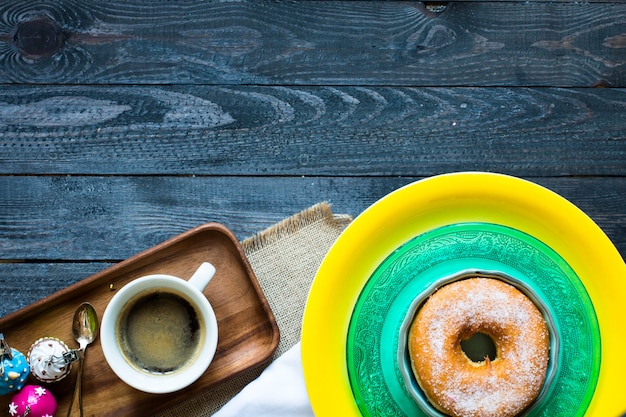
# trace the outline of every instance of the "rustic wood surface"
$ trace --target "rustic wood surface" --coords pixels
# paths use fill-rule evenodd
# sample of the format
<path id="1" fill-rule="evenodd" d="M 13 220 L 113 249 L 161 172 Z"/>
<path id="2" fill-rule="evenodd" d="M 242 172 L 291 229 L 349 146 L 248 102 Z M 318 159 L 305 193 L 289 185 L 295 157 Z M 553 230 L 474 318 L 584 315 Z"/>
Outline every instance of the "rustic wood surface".
<path id="1" fill-rule="evenodd" d="M 75 346 L 70 325 L 75 310 L 83 301 L 90 301 L 100 318 L 118 289 L 140 276 L 161 273 L 188 279 L 203 262 L 211 262 L 216 268 L 217 272 L 203 292 L 212 305 L 219 325 L 218 346 L 209 369 L 193 384 L 185 389 L 184 396 L 197 395 L 237 374 L 268 361 L 278 345 L 279 333 L 274 317 L 239 243 L 230 230 L 218 223 L 207 223 L 136 255 L 127 260 L 77 283 L 21 310 L 0 318 L 0 328 L 11 340 L 11 346 L 25 352 L 33 341 L 33 334 L 61 339 L 71 346 Z M 157 402 L 154 395 L 140 392 L 121 382 L 107 364 L 100 341 L 96 340 L 89 348 L 85 357 L 83 402 L 85 415 L 107 417 L 148 415 L 180 401 L 180 393 L 160 395 Z M 54 385 L 54 394 L 60 410 L 67 410 L 72 396 L 76 371 L 73 365 L 72 373 Z M 6 410 L 11 397 L 3 396 L 0 400 L 0 406 Z"/>
<path id="2" fill-rule="evenodd" d="M 622 0 L 496 1 L 423 2 L 413 1 L 158 1 L 15 0 L 0 2 L 0 316 L 4 316 L 209 220 L 224 223 L 241 240 L 292 214 L 323 200 L 330 201 L 335 212 L 356 215 L 387 193 L 413 181 L 441 173 L 472 170 L 498 172 L 522 177 L 550 188 L 579 206 L 609 235 L 622 255 L 626 253 L 626 4 Z"/>

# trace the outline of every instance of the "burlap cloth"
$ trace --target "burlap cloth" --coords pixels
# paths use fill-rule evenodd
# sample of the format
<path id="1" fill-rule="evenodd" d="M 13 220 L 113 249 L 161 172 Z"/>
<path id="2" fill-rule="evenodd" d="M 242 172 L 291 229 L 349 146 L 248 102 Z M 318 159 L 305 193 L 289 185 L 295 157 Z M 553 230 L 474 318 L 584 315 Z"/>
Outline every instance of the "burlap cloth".
<path id="1" fill-rule="evenodd" d="M 241 242 L 244 250 L 274 314 L 280 331 L 280 341 L 274 357 L 280 356 L 300 340 L 302 319 L 307 296 L 314 277 L 321 262 L 332 245 L 351 220 L 349 215 L 334 215 L 328 203 L 319 203 Z M 183 400 L 177 405 L 159 413 L 154 417 L 209 416 L 218 410 L 249 383 L 259 376 L 264 367 L 259 367 L 243 373 L 207 391 L 206 394 Z"/>

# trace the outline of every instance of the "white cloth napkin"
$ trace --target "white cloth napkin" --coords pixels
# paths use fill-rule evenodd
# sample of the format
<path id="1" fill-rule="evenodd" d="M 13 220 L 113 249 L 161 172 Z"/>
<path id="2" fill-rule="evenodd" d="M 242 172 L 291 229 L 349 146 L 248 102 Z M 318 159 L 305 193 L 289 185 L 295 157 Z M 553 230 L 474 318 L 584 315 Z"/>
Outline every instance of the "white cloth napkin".
<path id="1" fill-rule="evenodd" d="M 217 412 L 213 417 L 246 417 L 250 416 L 259 417 L 315 417 L 306 391 L 302 367 L 300 342 L 291 348 L 266 368 L 260 376 L 249 384 Z"/>

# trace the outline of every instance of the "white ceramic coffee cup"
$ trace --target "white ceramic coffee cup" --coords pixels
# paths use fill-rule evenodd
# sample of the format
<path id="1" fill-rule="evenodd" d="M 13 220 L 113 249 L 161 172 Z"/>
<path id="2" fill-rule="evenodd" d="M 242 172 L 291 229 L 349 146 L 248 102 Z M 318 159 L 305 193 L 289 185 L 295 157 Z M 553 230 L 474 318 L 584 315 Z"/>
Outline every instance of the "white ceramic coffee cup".
<path id="1" fill-rule="evenodd" d="M 171 275 L 157 274 L 140 277 L 132 281 L 119 290 L 111 300 L 106 308 L 102 320 L 100 337 L 103 352 L 106 360 L 115 374 L 127 384 L 136 389 L 150 393 L 170 393 L 184 388 L 196 381 L 206 370 L 212 361 L 216 350 L 218 338 L 217 320 L 213 309 L 208 300 L 202 292 L 214 275 L 216 270 L 212 264 L 204 262 L 188 281 Z M 120 316 L 127 304 L 141 294 L 155 290 L 176 293 L 183 296 L 194 308 L 200 317 L 201 326 L 205 326 L 204 333 L 204 340 L 200 342 L 199 351 L 190 362 L 180 369 L 167 373 L 153 373 L 139 369 L 131 364 L 122 352 L 119 340 L 118 332 Z"/>

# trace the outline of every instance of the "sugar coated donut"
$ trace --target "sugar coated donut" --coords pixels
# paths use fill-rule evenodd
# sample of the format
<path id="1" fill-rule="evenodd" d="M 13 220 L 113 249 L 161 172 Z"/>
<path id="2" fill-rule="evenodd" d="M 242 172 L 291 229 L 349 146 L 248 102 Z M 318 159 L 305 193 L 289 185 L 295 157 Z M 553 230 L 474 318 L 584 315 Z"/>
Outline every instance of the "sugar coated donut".
<path id="1" fill-rule="evenodd" d="M 531 300 L 516 288 L 498 279 L 477 277 L 460 280 L 443 286 L 428 299 L 418 311 L 409 329 L 408 345 L 412 369 L 418 383 L 433 407 L 444 413 L 456 417 L 510 417 L 519 414 L 533 402 L 540 392 L 546 377 L 549 353 L 549 332 L 542 314 Z M 495 358 L 476 361 L 469 358 L 460 344 L 479 332 L 489 337 L 495 345 Z"/>

